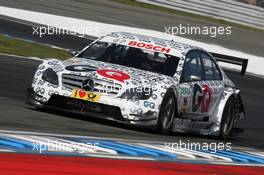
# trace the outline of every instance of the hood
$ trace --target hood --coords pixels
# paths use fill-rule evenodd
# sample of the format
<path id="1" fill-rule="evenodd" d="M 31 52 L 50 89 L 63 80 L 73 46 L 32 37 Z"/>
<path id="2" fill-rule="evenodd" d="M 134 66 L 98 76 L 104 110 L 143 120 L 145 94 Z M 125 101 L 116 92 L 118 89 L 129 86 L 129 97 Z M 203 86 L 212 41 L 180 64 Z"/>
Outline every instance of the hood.
<path id="1" fill-rule="evenodd" d="M 138 86 L 162 85 L 167 84 L 165 85 L 175 84 L 175 80 L 171 77 L 161 74 L 129 67 L 115 64 L 108 63 L 94 60 L 82 58 L 71 58 L 62 62 L 64 69 L 63 73 L 69 72 L 68 73 L 77 75 L 106 80 L 113 81 L 116 83 L 123 84 L 133 87 Z"/>

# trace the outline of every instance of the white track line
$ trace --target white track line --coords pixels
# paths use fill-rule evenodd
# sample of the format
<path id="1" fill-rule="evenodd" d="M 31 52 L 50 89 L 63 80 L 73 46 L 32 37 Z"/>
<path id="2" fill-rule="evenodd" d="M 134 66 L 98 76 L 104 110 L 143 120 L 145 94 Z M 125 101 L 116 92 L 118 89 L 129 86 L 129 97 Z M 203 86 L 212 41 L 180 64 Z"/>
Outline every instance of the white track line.
<path id="1" fill-rule="evenodd" d="M 182 37 L 167 35 L 166 36 L 165 31 L 161 32 L 125 26 L 102 23 L 98 22 L 79 19 L 55 15 L 50 14 L 12 8 L 0 6 L 0 15 L 3 15 L 44 25 L 48 25 L 53 26 L 59 28 L 73 28 L 88 27 L 97 28 L 97 30 L 84 31 L 86 35 L 97 37 L 107 34 L 111 32 L 115 32 L 122 31 L 136 33 L 140 34 L 151 35 L 176 41 L 189 44 L 198 46 L 203 48 L 211 52 L 215 52 L 249 59 L 248 67 L 246 72 L 250 72 L 254 74 L 264 75 L 264 71 L 263 67 L 264 63 L 264 58 L 250 54 L 245 53 L 241 51 L 232 50 L 219 45 L 209 44 L 188 39 Z M 233 69 L 237 69 L 237 67 L 233 65 L 229 64 L 230 65 L 224 65 Z"/>
<path id="2" fill-rule="evenodd" d="M 17 58 L 26 59 L 38 61 L 44 60 L 43 59 L 36 57 L 28 57 L 16 55 L 10 54 L 0 53 L 0 57 L 1 55 L 4 56 L 13 57 Z M 1 60 L 1 56 L 0 58 Z"/>

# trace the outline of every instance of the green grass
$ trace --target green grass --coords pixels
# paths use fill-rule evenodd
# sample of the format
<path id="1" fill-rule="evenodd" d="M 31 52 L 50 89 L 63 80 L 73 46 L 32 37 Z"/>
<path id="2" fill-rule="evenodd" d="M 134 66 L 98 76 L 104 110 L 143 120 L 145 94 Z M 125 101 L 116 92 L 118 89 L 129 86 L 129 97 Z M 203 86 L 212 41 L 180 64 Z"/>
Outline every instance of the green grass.
<path id="1" fill-rule="evenodd" d="M 49 46 L 29 41 L 15 38 L 3 35 L 0 34 L 0 53 L 3 53 L 16 55 L 30 57 L 46 58 L 50 58 L 65 59 L 70 57 L 70 54 L 65 50 L 57 48 L 52 48 Z"/>
<path id="2" fill-rule="evenodd" d="M 124 4 L 133 6 L 138 7 L 155 10 L 163 12 L 170 13 L 182 16 L 185 16 L 200 20 L 206 22 L 210 22 L 216 24 L 220 24 L 235 27 L 242 29 L 260 32 L 264 32 L 264 29 L 261 29 L 249 26 L 236 23 L 227 21 L 226 20 L 218 19 L 201 15 L 190 13 L 168 8 L 150 4 L 145 3 L 136 1 L 134 0 L 111 0 L 111 1 Z"/>

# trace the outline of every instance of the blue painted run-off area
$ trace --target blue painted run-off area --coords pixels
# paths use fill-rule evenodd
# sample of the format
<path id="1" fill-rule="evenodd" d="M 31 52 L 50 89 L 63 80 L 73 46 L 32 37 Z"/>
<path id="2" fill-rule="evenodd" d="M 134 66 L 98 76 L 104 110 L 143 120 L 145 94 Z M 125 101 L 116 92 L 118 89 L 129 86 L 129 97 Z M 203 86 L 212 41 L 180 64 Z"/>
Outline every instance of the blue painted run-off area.
<path id="1" fill-rule="evenodd" d="M 62 139 L 79 143 L 90 143 L 94 144 L 99 147 L 109 149 L 117 152 L 121 156 L 142 157 L 146 157 L 151 158 L 157 160 L 168 160 L 173 161 L 180 160 L 177 154 L 172 153 L 165 151 L 147 147 L 137 145 L 128 143 L 122 143 L 117 141 L 109 140 L 94 139 L 76 138 L 59 138 Z M 244 152 L 238 151 L 217 151 L 213 153 L 209 150 L 196 150 L 202 153 L 206 153 L 210 155 L 215 155 L 224 157 L 229 158 L 235 163 L 258 164 L 264 164 L 264 157 Z M 34 143 L 26 140 L 9 137 L 0 137 L 0 148 L 9 150 L 17 152 L 21 152 L 40 153 L 37 147 L 36 142 Z M 59 152 L 49 151 L 46 147 L 42 147 L 41 153 L 46 154 L 70 155 L 81 155 L 81 153 L 65 152 Z"/>

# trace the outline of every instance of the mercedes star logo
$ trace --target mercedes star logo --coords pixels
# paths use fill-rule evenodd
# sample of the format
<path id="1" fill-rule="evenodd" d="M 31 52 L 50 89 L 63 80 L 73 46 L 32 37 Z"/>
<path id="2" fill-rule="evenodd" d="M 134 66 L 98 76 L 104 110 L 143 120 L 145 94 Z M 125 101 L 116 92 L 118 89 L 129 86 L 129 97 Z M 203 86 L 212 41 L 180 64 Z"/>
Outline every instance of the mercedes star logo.
<path id="1" fill-rule="evenodd" d="M 87 79 L 83 81 L 82 85 L 82 89 L 89 91 L 92 91 L 94 88 L 94 81 L 91 79 Z"/>

